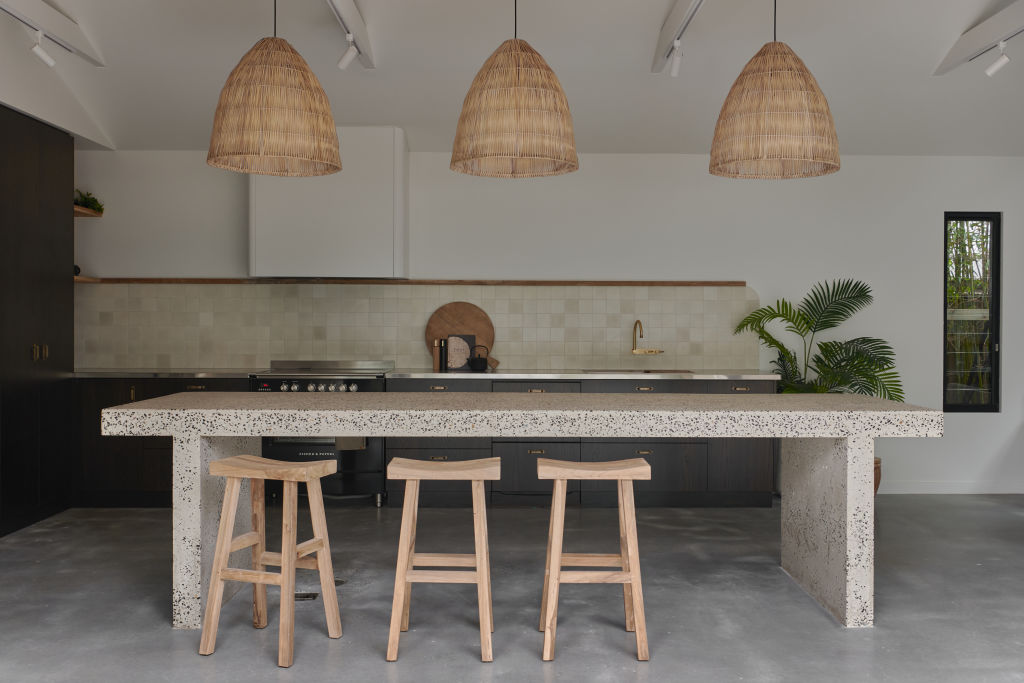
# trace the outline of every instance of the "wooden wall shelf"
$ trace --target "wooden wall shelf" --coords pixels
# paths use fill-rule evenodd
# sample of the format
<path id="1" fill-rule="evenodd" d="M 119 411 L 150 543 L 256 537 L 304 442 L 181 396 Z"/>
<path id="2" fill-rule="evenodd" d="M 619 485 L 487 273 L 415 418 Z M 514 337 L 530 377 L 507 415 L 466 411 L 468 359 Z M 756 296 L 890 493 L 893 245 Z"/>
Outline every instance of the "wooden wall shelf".
<path id="1" fill-rule="evenodd" d="M 102 216 L 103 214 L 94 210 L 78 205 L 74 205 L 74 217 L 82 217 L 97 218 Z"/>
<path id="2" fill-rule="evenodd" d="M 149 278 L 90 277 L 76 276 L 76 282 L 115 284 L 339 284 L 410 285 L 476 285 L 499 286 L 621 286 L 654 287 L 667 286 L 722 287 L 746 287 L 746 281 L 717 281 L 605 280 L 531 280 L 429 279 L 339 278 Z"/>

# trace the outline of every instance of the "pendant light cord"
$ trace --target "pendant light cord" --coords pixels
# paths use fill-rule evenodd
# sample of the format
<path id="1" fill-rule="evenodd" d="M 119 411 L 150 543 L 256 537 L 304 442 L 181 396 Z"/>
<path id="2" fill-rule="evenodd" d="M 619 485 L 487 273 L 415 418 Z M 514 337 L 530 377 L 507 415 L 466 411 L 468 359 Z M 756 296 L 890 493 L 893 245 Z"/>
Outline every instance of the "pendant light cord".
<path id="1" fill-rule="evenodd" d="M 773 0 L 773 42 L 777 42 L 777 0 Z"/>
<path id="2" fill-rule="evenodd" d="M 514 0 L 514 38 L 516 39 L 518 38 L 517 21 L 517 0 Z"/>
<path id="3" fill-rule="evenodd" d="M 277 38 L 277 0 L 274 0 L 273 6 L 274 20 L 273 18 L 274 37 Z"/>

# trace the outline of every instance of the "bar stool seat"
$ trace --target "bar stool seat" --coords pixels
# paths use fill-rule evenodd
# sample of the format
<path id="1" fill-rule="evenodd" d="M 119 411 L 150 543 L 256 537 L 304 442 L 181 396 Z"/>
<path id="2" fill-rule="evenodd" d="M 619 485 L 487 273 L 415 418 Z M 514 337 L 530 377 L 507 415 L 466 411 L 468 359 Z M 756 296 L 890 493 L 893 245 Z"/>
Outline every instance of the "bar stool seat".
<path id="1" fill-rule="evenodd" d="M 209 474 L 227 478 L 203 622 L 199 653 L 210 656 L 214 651 L 226 580 L 253 583 L 253 626 L 260 629 L 268 626 L 266 585 L 275 585 L 281 588 L 278 663 L 279 667 L 289 667 L 293 664 L 294 646 L 294 596 L 296 568 L 317 569 L 319 574 L 329 638 L 340 638 L 342 634 L 338 601 L 333 572 L 320 478 L 337 471 L 337 461 L 329 460 L 300 463 L 271 460 L 252 455 L 241 455 L 210 462 Z M 280 553 L 266 551 L 264 480 L 283 481 L 282 544 Z M 314 537 L 301 543 L 296 543 L 297 509 L 297 489 L 299 481 L 306 484 Z M 242 479 L 250 479 L 252 530 L 234 537 L 235 519 Z M 252 547 L 252 569 L 229 568 L 227 564 L 231 553 Z M 281 572 L 265 572 L 265 565 L 281 566 Z"/>
<path id="2" fill-rule="evenodd" d="M 396 457 L 391 460 L 387 469 L 388 480 L 406 480 L 392 610 L 386 660 L 397 661 L 400 632 L 408 630 L 412 583 L 473 583 L 477 585 L 482 661 L 489 662 L 493 660 L 491 634 L 494 628 L 493 621 L 489 555 L 487 531 L 484 481 L 500 479 L 500 458 L 496 457 L 466 461 L 423 461 Z M 475 553 L 471 554 L 437 553 L 417 553 L 415 544 L 420 482 L 424 480 L 470 481 L 472 491 Z M 462 569 L 417 569 L 417 567 L 457 567 Z"/>
<path id="3" fill-rule="evenodd" d="M 600 462 L 566 462 L 541 458 L 537 460 L 538 478 L 554 480 L 552 503 L 539 630 L 544 632 L 542 658 L 546 661 L 553 660 L 556 634 L 559 586 L 563 583 L 622 583 L 626 630 L 635 632 L 638 660 L 649 660 L 649 655 L 639 562 L 633 487 L 633 480 L 650 480 L 651 466 L 642 458 Z M 574 480 L 617 480 L 620 552 L 616 554 L 563 553 L 564 522 L 567 481 Z M 607 569 L 603 571 L 585 570 L 563 571 L 563 567 L 589 567 Z"/>

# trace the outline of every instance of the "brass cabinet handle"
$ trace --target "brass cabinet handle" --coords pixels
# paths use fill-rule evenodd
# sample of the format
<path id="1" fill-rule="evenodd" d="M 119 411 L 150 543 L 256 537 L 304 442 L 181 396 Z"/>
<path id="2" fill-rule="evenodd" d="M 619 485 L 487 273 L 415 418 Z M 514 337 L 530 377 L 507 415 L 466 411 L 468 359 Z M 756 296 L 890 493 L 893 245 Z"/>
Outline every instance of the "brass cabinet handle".
<path id="1" fill-rule="evenodd" d="M 635 388 L 637 392 L 638 391 L 645 392 L 649 392 L 654 391 L 654 387 L 650 386 L 638 386 Z"/>
<path id="2" fill-rule="evenodd" d="M 186 385 L 186 391 L 205 391 L 206 388 L 205 385 L 197 384 L 195 385 Z"/>
<path id="3" fill-rule="evenodd" d="M 32 361 L 34 362 L 39 361 L 40 357 L 40 345 L 33 343 L 31 351 Z"/>
<path id="4" fill-rule="evenodd" d="M 434 385 L 430 386 L 430 391 L 445 391 L 447 390 L 447 386 L 441 385 Z"/>
<path id="5" fill-rule="evenodd" d="M 546 393 L 547 389 L 537 388 L 529 388 L 527 393 Z"/>
<path id="6" fill-rule="evenodd" d="M 448 456 L 444 455 L 437 455 L 433 456 L 430 456 L 429 460 L 436 461 L 446 461 L 448 460 Z"/>
<path id="7" fill-rule="evenodd" d="M 654 452 L 650 449 L 638 449 L 640 450 L 636 450 L 636 454 L 639 455 L 650 455 Z"/>
<path id="8" fill-rule="evenodd" d="M 748 392 L 750 391 L 750 387 L 748 386 L 732 386 L 732 390 L 736 392 Z"/>
<path id="9" fill-rule="evenodd" d="M 129 390 L 130 402 L 132 402 L 136 401 L 136 387 L 134 386 L 130 386 Z"/>
<path id="10" fill-rule="evenodd" d="M 49 356 L 49 348 L 48 344 L 43 344 L 42 347 L 42 360 L 47 360 Z"/>
<path id="11" fill-rule="evenodd" d="M 527 449 L 527 454 L 542 455 L 546 453 L 545 449 Z"/>

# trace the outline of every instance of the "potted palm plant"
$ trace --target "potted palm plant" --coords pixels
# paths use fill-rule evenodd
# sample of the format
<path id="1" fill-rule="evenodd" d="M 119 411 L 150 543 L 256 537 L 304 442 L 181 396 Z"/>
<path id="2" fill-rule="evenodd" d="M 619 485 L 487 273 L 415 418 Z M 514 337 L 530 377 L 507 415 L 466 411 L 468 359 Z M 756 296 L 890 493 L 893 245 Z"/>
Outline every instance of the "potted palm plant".
<path id="1" fill-rule="evenodd" d="M 900 378 L 895 368 L 893 348 L 884 340 L 872 337 L 859 337 L 844 341 L 819 341 L 815 338 L 823 332 L 837 327 L 873 301 L 870 285 L 854 280 L 835 280 L 830 283 L 818 282 L 797 306 L 785 299 L 779 299 L 774 306 L 764 306 L 748 314 L 737 326 L 734 334 L 753 331 L 763 344 L 777 351 L 777 358 L 771 363 L 780 376 L 780 392 L 787 393 L 857 393 L 901 401 L 904 397 Z M 795 334 L 801 342 L 800 354 L 791 349 L 767 329 L 770 324 L 782 325 L 785 331 Z M 880 460 L 875 459 L 875 492 L 880 480 Z"/>

